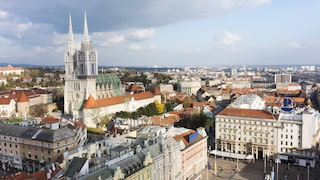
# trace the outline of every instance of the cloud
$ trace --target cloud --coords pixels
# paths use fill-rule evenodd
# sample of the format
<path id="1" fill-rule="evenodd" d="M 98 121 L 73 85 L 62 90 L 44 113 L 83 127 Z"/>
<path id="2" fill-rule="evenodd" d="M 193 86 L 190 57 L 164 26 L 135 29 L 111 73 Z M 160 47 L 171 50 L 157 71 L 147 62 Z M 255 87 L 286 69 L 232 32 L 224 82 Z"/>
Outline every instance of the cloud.
<path id="1" fill-rule="evenodd" d="M 129 36 L 130 39 L 137 40 L 142 40 L 152 38 L 155 34 L 155 30 L 152 28 L 146 28 L 144 29 L 137 29 L 131 32 Z"/>
<path id="2" fill-rule="evenodd" d="M 309 48 L 307 47 L 311 44 L 309 43 L 301 43 L 293 41 L 292 41 L 288 43 L 288 46 L 291 48 L 299 49 L 304 48 Z"/>
<path id="3" fill-rule="evenodd" d="M 196 54 L 201 52 L 201 50 L 199 49 L 188 49 L 182 52 L 184 54 Z"/>
<path id="4" fill-rule="evenodd" d="M 112 37 L 108 40 L 108 43 L 112 44 L 121 43 L 125 41 L 125 37 L 120 35 L 116 35 Z"/>
<path id="5" fill-rule="evenodd" d="M 76 4 L 72 1 L 58 0 L 54 1 L 32 0 L 28 4 L 21 0 L 17 0 L 15 1 L 8 1 L 0 4 L 0 9 L 2 9 L 17 16 L 22 17 L 32 22 L 52 24 L 57 32 L 67 32 L 67 23 L 68 13 L 72 14 L 73 23 L 84 18 L 82 10 L 86 9 L 89 27 L 89 31 L 94 32 L 102 32 L 133 28 L 158 27 L 170 24 L 203 18 L 219 17 L 239 8 L 246 7 L 250 7 L 264 5 L 270 2 L 272 0 L 199 0 L 179 1 L 165 0 L 143 1 L 139 0 L 134 2 L 97 0 L 93 3 L 88 3 L 87 0 L 78 0 Z M 75 33 L 80 33 L 83 28 L 74 28 Z M 104 22 L 102 23 L 91 23 L 96 22 Z M 23 2 L 24 6 L 20 6 Z"/>
<path id="6" fill-rule="evenodd" d="M 127 41 L 124 35 L 120 35 L 114 32 L 94 32 L 90 37 L 93 41 L 93 42 L 99 46 L 105 47 L 106 46 L 110 47 L 116 44 L 119 44 L 127 42 Z"/>
<path id="7" fill-rule="evenodd" d="M 38 53 L 60 53 L 65 51 L 65 47 L 60 47 L 48 46 L 46 47 L 37 46 L 33 47 L 33 50 Z"/>
<path id="8" fill-rule="evenodd" d="M 129 51 L 138 51 L 142 50 L 142 47 L 138 44 L 132 43 L 134 44 L 130 44 L 128 48 Z"/>
<path id="9" fill-rule="evenodd" d="M 234 34 L 228 31 L 224 31 L 222 34 L 218 35 L 217 35 L 215 39 L 218 44 L 225 46 L 233 46 L 235 45 L 243 39 L 239 36 L 240 35 Z"/>
<path id="10" fill-rule="evenodd" d="M 0 19 L 6 19 L 8 16 L 8 12 L 0 10 Z"/>
<path id="11" fill-rule="evenodd" d="M 0 3 L 0 41 L 7 42 L 5 45 L 0 45 L 6 57 L 22 57 L 26 54 L 30 55 L 30 59 L 39 59 L 42 64 L 43 56 L 40 56 L 36 53 L 51 52 L 60 52 L 63 47 L 65 48 L 67 43 L 68 23 L 68 14 L 71 12 L 76 46 L 78 46 L 79 39 L 82 40 L 83 28 L 83 11 L 86 10 L 87 15 L 90 38 L 94 43 L 94 45 L 104 47 L 108 46 L 123 45 L 121 48 L 136 51 L 146 51 L 153 50 L 156 46 L 139 45 L 145 40 L 155 37 L 157 28 L 166 26 L 182 22 L 198 20 L 199 19 L 220 17 L 240 8 L 257 6 L 267 4 L 271 0 L 191 0 L 187 2 L 183 1 L 162 0 L 146 1 L 115 1 L 97 0 L 92 3 L 88 3 L 87 0 L 77 0 L 77 2 L 61 0 L 51 1 L 35 0 L 31 0 L 26 3 L 22 0 L 16 0 L 14 1 L 7 1 Z M 59 62 L 54 59 L 54 62 L 63 63 L 63 59 Z M 61 56 L 60 53 L 55 56 Z M 7 59 L 0 59 L 5 61 Z"/>

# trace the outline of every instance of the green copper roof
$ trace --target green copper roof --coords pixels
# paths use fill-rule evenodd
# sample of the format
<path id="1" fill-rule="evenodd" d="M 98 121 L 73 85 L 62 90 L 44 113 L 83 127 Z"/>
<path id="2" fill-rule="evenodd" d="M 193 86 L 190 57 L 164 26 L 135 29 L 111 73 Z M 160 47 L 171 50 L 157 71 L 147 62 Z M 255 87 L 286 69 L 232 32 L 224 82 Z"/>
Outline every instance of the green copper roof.
<path id="1" fill-rule="evenodd" d="M 104 74 L 100 74 L 97 76 L 96 83 L 99 85 L 110 85 L 110 84 L 115 88 L 119 88 L 121 86 L 121 82 L 117 75 L 113 73 L 106 73 Z"/>
<path id="2" fill-rule="evenodd" d="M 125 93 L 120 89 L 122 89 L 122 85 L 121 81 L 117 75 L 113 73 L 106 73 L 102 74 L 99 74 L 96 79 L 96 82 L 97 86 L 105 86 L 112 87 L 114 89 L 115 93 L 115 95 L 122 95 Z"/>

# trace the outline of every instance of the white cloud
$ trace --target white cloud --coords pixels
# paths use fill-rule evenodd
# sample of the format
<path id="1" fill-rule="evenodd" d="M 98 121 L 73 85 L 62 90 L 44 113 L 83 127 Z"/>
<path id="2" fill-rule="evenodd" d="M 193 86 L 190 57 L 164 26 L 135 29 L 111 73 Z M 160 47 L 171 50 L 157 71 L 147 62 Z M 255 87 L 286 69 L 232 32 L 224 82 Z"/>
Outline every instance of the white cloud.
<path id="1" fill-rule="evenodd" d="M 303 43 L 292 41 L 288 43 L 288 46 L 291 48 L 299 49 L 304 48 L 309 48 L 307 47 L 311 44 L 309 43 Z"/>
<path id="2" fill-rule="evenodd" d="M 228 31 L 224 31 L 223 33 L 217 36 L 216 37 L 215 39 L 218 44 L 225 46 L 233 46 L 242 40 L 242 39 L 239 35 L 235 34 L 232 33 Z"/>
<path id="3" fill-rule="evenodd" d="M 63 46 L 56 46 L 58 47 L 50 46 L 43 47 L 39 46 L 35 46 L 34 48 L 33 46 L 33 50 L 38 53 L 63 53 L 65 51 L 65 47 Z"/>
<path id="4" fill-rule="evenodd" d="M 129 45 L 128 50 L 133 51 L 138 51 L 142 50 L 142 47 L 138 44 L 134 43 Z"/>
<path id="5" fill-rule="evenodd" d="M 201 50 L 199 49 L 188 49 L 182 52 L 184 54 L 196 54 L 201 52 Z"/>
<path id="6" fill-rule="evenodd" d="M 142 40 L 152 38 L 155 34 L 155 30 L 152 28 L 147 28 L 143 29 L 137 29 L 131 32 L 129 36 L 129 38 L 131 38 L 135 40 Z"/>
<path id="7" fill-rule="evenodd" d="M 95 32 L 90 36 L 92 36 L 91 38 L 94 42 L 100 46 L 109 46 L 109 47 L 115 44 L 120 44 L 128 41 L 126 39 L 124 35 L 118 35 L 117 33 L 113 32 Z"/>
<path id="8" fill-rule="evenodd" d="M 121 43 L 125 41 L 125 37 L 120 35 L 116 35 L 114 36 L 109 39 L 108 38 L 108 43 L 113 44 L 117 43 Z"/>
<path id="9" fill-rule="evenodd" d="M 294 48 L 301 48 L 301 44 L 297 42 L 290 42 L 288 43 L 289 47 Z"/>
<path id="10" fill-rule="evenodd" d="M 4 19 L 8 17 L 8 12 L 0 10 L 0 19 Z"/>

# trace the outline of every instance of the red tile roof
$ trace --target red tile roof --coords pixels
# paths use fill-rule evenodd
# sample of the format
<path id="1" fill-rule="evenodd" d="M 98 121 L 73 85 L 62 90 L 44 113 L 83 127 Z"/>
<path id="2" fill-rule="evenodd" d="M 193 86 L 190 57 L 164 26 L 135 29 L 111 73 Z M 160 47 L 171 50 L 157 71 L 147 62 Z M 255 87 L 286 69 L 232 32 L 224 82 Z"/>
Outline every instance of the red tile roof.
<path id="1" fill-rule="evenodd" d="M 179 135 L 173 137 L 176 141 L 181 140 L 184 144 L 186 147 L 190 145 L 195 142 L 197 141 L 195 141 L 189 142 L 187 138 L 188 138 L 188 134 L 189 135 L 196 132 L 197 131 L 195 131 L 191 129 L 190 130 Z M 197 140 L 201 139 L 202 137 L 199 133 L 196 139 Z"/>
<path id="2" fill-rule="evenodd" d="M 0 98 L 0 104 L 3 105 L 9 105 L 11 100 L 10 98 Z"/>
<path id="3" fill-rule="evenodd" d="M 83 129 L 85 129 L 86 126 L 85 123 L 84 123 L 80 121 L 76 120 L 74 123 L 75 125 L 81 127 Z"/>
<path id="4" fill-rule="evenodd" d="M 171 114 L 170 116 L 166 117 L 154 116 L 149 119 L 151 120 L 153 125 L 157 125 L 164 126 L 172 125 L 179 120 L 179 115 L 175 114 Z"/>
<path id="5" fill-rule="evenodd" d="M 101 99 L 96 100 L 91 96 L 89 96 L 89 97 L 85 104 L 83 108 L 86 109 L 91 109 L 108 106 L 118 104 L 124 103 L 126 99 L 130 99 L 132 98 L 135 100 L 141 100 L 151 98 L 153 97 L 153 94 L 151 92 L 147 91 L 148 92 L 144 92 L 127 95 Z"/>
<path id="6" fill-rule="evenodd" d="M 24 172 L 20 172 L 15 174 L 10 177 L 9 177 L 4 180 L 24 180 L 28 179 L 33 180 L 48 180 L 47 175 L 47 170 L 45 169 L 43 170 L 42 170 L 35 172 L 31 174 Z M 58 167 L 53 171 L 52 169 L 50 176 L 52 177 L 58 173 L 61 169 L 62 168 Z"/>
<path id="7" fill-rule="evenodd" d="M 0 71 L 4 71 L 15 70 L 22 70 L 20 71 L 25 70 L 23 68 L 19 67 L 14 67 L 10 65 L 9 65 L 5 67 L 0 67 Z"/>
<path id="8" fill-rule="evenodd" d="M 61 118 L 56 118 L 52 116 L 47 116 L 49 117 L 44 117 L 46 118 L 42 119 L 40 123 L 47 124 L 49 124 L 59 122 L 61 121 Z"/>
<path id="9" fill-rule="evenodd" d="M 20 97 L 18 97 L 18 102 L 29 102 L 29 100 L 27 96 L 25 94 L 23 90 L 20 94 Z"/>
<path id="10" fill-rule="evenodd" d="M 253 118 L 266 119 L 271 119 L 276 120 L 277 118 L 271 113 L 267 111 L 263 110 L 244 109 L 227 108 L 226 108 L 217 115 L 221 115 L 226 116 L 243 117 Z"/>

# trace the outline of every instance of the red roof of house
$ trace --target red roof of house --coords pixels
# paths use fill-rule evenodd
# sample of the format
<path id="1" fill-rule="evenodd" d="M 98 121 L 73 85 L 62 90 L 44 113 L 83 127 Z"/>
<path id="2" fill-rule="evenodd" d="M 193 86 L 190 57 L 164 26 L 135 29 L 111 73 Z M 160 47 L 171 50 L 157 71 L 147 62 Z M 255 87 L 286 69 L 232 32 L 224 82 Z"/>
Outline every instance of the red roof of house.
<path id="1" fill-rule="evenodd" d="M 37 180 L 48 180 L 47 173 L 47 169 L 43 169 L 45 170 L 42 170 L 35 172 L 31 174 L 24 172 L 20 172 L 15 174 L 10 177 L 9 177 L 4 180 L 24 180 L 28 179 Z M 51 172 L 49 180 L 50 179 L 57 174 L 61 169 L 62 168 L 58 167 L 53 171 L 54 170 L 50 170 Z"/>
<path id="2" fill-rule="evenodd" d="M 194 133 L 197 132 L 191 129 L 190 130 L 179 135 L 173 137 L 176 141 L 181 140 L 184 144 L 186 147 L 193 143 L 194 142 L 196 141 L 189 142 L 187 138 L 189 137 L 187 136 Z M 196 139 L 197 140 L 201 139 L 202 137 L 199 133 Z"/>
<path id="3" fill-rule="evenodd" d="M 0 98 L 0 104 L 2 105 L 6 105 L 10 104 L 11 99 L 9 98 Z"/>
<path id="4" fill-rule="evenodd" d="M 81 127 L 83 130 L 86 126 L 85 123 L 82 122 L 77 120 L 77 121 L 74 122 L 75 125 Z"/>
<path id="5" fill-rule="evenodd" d="M 267 111 L 263 110 L 244 109 L 243 109 L 227 108 L 225 109 L 218 114 L 221 115 L 227 116 L 242 117 L 255 118 L 264 119 L 271 119 L 276 120 L 276 117 L 271 113 Z"/>
<path id="6" fill-rule="evenodd" d="M 52 116 L 47 116 L 49 117 L 44 117 L 46 118 L 42 119 L 40 123 L 47 124 L 49 124 L 59 122 L 61 121 L 61 118 L 56 118 Z"/>
<path id="7" fill-rule="evenodd" d="M 171 115 L 166 117 L 156 116 L 151 117 L 150 120 L 151 120 L 153 125 L 157 125 L 164 126 L 172 125 L 179 120 L 179 115 L 175 114 L 171 114 Z"/>
<path id="8" fill-rule="evenodd" d="M 9 65 L 5 67 L 0 67 L 0 71 L 4 71 L 15 70 L 21 70 L 22 72 L 23 68 L 19 67 L 14 67 L 10 65 Z"/>
<path id="9" fill-rule="evenodd" d="M 18 98 L 18 102 L 29 102 L 29 100 L 25 93 L 24 92 L 23 90 L 20 94 L 20 96 Z"/>

